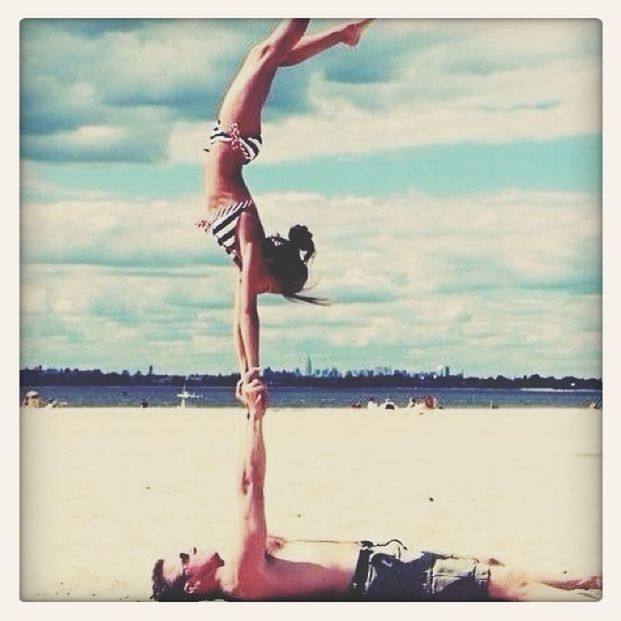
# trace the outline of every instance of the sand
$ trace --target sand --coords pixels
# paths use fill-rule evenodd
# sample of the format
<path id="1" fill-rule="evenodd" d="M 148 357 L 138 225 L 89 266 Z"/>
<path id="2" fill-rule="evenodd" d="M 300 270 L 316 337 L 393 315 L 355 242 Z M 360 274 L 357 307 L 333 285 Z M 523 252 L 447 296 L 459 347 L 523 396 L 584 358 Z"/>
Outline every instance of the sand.
<path id="1" fill-rule="evenodd" d="M 426 414 L 336 409 L 272 409 L 264 419 L 267 451 L 266 511 L 269 532 L 289 538 L 377 540 L 399 537 L 412 548 L 492 555 L 516 566 L 546 572 L 601 573 L 601 411 L 585 409 L 442 410 Z M 150 572 L 155 558 L 195 545 L 203 547 L 214 545 L 226 553 L 227 542 L 236 525 L 235 500 L 240 441 L 245 422 L 241 409 L 137 409 L 70 408 L 51 410 L 21 409 L 21 599 L 25 601 L 144 601 L 150 596 Z"/>

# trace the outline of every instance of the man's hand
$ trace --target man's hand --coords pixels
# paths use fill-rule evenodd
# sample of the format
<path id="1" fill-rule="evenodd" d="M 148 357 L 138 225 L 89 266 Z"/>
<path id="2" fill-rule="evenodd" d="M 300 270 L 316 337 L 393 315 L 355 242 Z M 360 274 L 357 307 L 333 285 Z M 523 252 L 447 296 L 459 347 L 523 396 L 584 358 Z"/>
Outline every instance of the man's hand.
<path id="1" fill-rule="evenodd" d="M 484 557 L 476 559 L 481 563 L 493 566 L 505 566 L 505 563 L 504 563 L 493 557 Z"/>
<path id="2" fill-rule="evenodd" d="M 241 385 L 240 391 L 242 396 L 242 399 L 246 405 L 253 419 L 259 419 L 264 416 L 267 405 L 267 388 L 263 381 L 259 379 L 252 379 L 254 380 L 243 382 Z"/>

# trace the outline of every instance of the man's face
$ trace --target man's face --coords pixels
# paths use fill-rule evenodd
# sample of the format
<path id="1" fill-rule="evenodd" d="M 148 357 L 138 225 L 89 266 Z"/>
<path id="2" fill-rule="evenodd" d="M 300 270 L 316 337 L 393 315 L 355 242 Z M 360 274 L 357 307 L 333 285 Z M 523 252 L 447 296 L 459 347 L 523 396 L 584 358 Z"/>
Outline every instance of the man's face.
<path id="1" fill-rule="evenodd" d="M 165 561 L 163 567 L 163 576 L 167 582 L 173 583 L 181 575 L 185 575 L 185 589 L 187 593 L 198 595 L 211 593 L 217 585 L 215 574 L 218 568 L 224 565 L 224 562 L 215 550 L 199 550 L 192 546 L 189 550 L 182 552 L 172 561 Z"/>

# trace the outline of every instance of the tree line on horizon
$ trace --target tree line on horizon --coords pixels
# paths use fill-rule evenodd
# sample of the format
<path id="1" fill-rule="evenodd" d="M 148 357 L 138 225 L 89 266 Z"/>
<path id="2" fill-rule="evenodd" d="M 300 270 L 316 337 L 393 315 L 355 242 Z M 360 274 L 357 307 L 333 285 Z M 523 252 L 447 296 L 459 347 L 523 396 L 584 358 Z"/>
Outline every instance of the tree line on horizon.
<path id="1" fill-rule="evenodd" d="M 570 375 L 560 378 L 535 374 L 511 378 L 501 375 L 485 377 L 466 377 L 462 374 L 456 375 L 410 374 L 400 371 L 395 371 L 389 374 L 377 373 L 366 375 L 355 375 L 349 372 L 339 376 L 310 376 L 288 371 L 275 371 L 268 368 L 263 372 L 269 385 L 295 387 L 362 387 L 366 388 L 395 387 L 428 388 L 485 388 L 512 389 L 529 388 L 571 390 L 602 390 L 602 378 L 578 378 Z M 212 386 L 235 386 L 240 374 L 193 374 L 188 376 L 172 374 L 145 374 L 140 371 L 104 372 L 100 370 L 58 369 L 44 369 L 40 366 L 33 369 L 20 369 L 20 383 L 21 387 L 46 386 L 159 386 L 189 387 Z"/>

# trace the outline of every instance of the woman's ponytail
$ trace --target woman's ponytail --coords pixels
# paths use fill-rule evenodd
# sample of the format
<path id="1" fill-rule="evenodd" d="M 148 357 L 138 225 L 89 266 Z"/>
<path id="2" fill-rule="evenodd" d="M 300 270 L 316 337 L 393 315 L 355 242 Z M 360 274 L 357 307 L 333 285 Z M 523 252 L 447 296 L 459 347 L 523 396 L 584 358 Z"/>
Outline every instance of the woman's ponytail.
<path id="1" fill-rule="evenodd" d="M 312 241 L 313 236 L 305 225 L 295 225 L 290 228 L 288 236 L 291 243 L 303 253 L 302 261 L 307 264 L 310 259 L 315 253 L 315 246 L 313 240 Z"/>

